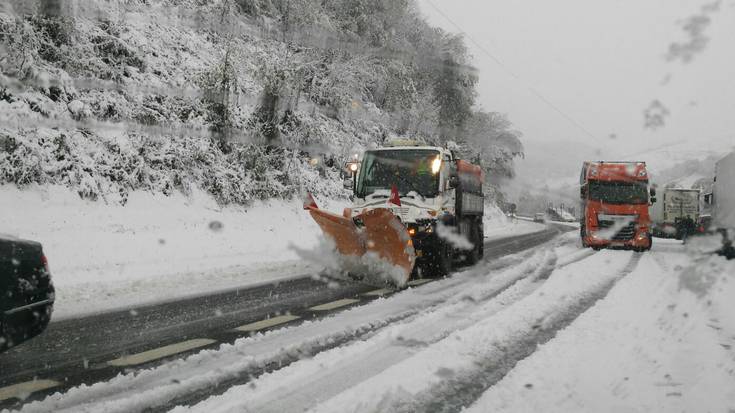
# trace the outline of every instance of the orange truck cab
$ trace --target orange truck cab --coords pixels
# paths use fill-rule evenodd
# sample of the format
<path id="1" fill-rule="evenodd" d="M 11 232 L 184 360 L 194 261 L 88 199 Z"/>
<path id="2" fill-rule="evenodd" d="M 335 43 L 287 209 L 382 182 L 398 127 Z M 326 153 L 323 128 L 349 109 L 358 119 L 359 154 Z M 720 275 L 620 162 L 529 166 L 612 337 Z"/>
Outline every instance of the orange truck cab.
<path id="1" fill-rule="evenodd" d="M 612 247 L 643 251 L 650 250 L 652 246 L 651 221 L 649 206 L 656 201 L 655 189 L 649 189 L 649 179 L 645 162 L 584 162 L 580 178 L 581 209 L 582 213 L 581 228 L 582 246 L 597 249 Z"/>

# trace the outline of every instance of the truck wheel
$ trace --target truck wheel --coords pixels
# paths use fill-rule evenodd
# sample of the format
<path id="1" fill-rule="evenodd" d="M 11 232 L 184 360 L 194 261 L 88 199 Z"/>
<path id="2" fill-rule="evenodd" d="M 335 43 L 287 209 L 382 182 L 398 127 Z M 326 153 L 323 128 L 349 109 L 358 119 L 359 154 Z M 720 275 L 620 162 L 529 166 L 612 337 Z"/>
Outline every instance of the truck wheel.
<path id="1" fill-rule="evenodd" d="M 427 266 L 428 272 L 428 276 L 437 278 L 446 276 L 451 272 L 452 266 L 452 253 L 450 245 L 443 241 L 439 241 Z"/>
<path id="2" fill-rule="evenodd" d="M 589 246 L 585 240 L 586 230 L 585 226 L 583 224 L 580 228 L 580 237 L 583 249 L 584 248 L 588 248 Z"/>
<path id="3" fill-rule="evenodd" d="M 474 265 L 480 260 L 481 256 L 482 240 L 480 230 L 476 226 L 472 226 L 470 239 L 473 245 L 473 249 L 466 252 L 465 264 L 469 265 Z"/>
<path id="4" fill-rule="evenodd" d="M 480 259 L 484 258 L 484 230 L 482 225 L 481 224 L 479 228 L 478 243 L 478 247 L 479 255 Z"/>

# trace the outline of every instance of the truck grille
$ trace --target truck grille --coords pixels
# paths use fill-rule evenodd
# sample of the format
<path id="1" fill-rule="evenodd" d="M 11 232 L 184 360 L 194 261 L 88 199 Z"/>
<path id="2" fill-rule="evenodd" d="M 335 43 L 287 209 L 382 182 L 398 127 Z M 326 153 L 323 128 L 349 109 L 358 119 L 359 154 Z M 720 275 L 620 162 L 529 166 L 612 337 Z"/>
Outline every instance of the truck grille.
<path id="1" fill-rule="evenodd" d="M 395 215 L 399 217 L 403 220 L 407 219 L 409 211 L 409 207 L 393 207 L 395 208 L 391 208 L 391 212 Z"/>
<path id="2" fill-rule="evenodd" d="M 636 231 L 636 223 L 637 222 L 633 221 L 618 231 L 612 238 L 612 240 L 619 241 L 626 241 L 631 240 L 634 238 Z M 610 228 L 615 225 L 615 221 L 605 220 L 599 220 L 598 223 L 599 229 L 602 230 Z"/>

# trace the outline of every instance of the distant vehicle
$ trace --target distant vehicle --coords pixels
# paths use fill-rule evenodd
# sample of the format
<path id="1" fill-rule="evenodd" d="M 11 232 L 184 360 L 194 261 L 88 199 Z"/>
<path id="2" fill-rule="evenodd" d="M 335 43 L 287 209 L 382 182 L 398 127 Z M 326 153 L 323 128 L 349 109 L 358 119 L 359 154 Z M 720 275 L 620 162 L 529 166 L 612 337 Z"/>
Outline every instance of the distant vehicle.
<path id="1" fill-rule="evenodd" d="M 44 331 L 50 320 L 55 298 L 55 293 L 47 263 L 42 247 L 40 243 L 0 235 L 0 352 L 4 351 L 34 337 Z"/>
<path id="2" fill-rule="evenodd" d="M 735 247 L 733 247 L 733 243 L 735 236 L 735 151 L 716 163 L 715 174 L 715 180 L 711 197 L 709 201 L 712 203 L 712 219 L 711 226 L 719 231 L 723 237 L 723 247 L 720 253 L 730 259 L 735 258 Z"/>
<path id="3" fill-rule="evenodd" d="M 701 191 L 698 189 L 666 188 L 658 195 L 662 200 L 651 207 L 652 231 L 655 236 L 666 238 L 684 239 L 691 235 L 702 232 L 702 224 Z"/>
<path id="4" fill-rule="evenodd" d="M 360 257 L 377 255 L 398 269 L 402 284 L 417 270 L 423 276 L 443 276 L 449 273 L 455 260 L 460 259 L 472 265 L 483 256 L 484 172 L 480 166 L 458 158 L 452 150 L 442 147 L 424 146 L 408 141 L 397 141 L 386 147 L 365 151 L 360 162 L 353 162 L 350 166 L 355 182 L 352 208 L 346 208 L 342 215 L 336 215 L 319 209 L 313 201 L 305 206 L 325 234 L 334 240 L 338 251 L 344 256 Z"/>
<path id="5" fill-rule="evenodd" d="M 544 214 L 546 215 L 544 216 L 549 218 L 548 219 L 552 221 L 556 221 L 560 222 L 563 221 L 562 215 L 558 213 L 555 209 L 551 208 L 547 208 L 547 209 Z"/>
<path id="6" fill-rule="evenodd" d="M 545 213 L 536 213 L 534 216 L 533 221 L 539 223 L 545 223 L 546 220 Z"/>
<path id="7" fill-rule="evenodd" d="M 597 249 L 609 247 L 632 249 L 639 251 L 650 250 L 652 246 L 651 221 L 649 214 L 649 205 L 656 202 L 654 189 L 649 189 L 649 179 L 645 162 L 584 162 L 580 178 L 580 188 L 582 219 L 580 231 L 583 246 Z"/>
<path id="8" fill-rule="evenodd" d="M 553 221 L 564 222 L 575 222 L 576 218 L 569 212 L 561 208 L 557 209 L 553 208 L 548 208 L 545 214 L 547 218 Z"/>

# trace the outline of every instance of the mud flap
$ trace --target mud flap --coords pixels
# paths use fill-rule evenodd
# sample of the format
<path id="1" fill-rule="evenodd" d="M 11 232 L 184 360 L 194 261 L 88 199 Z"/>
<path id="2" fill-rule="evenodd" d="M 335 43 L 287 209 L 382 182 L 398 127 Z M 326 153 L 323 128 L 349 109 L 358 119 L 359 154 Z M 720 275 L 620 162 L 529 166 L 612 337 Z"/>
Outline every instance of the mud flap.
<path id="1" fill-rule="evenodd" d="M 335 242 L 337 250 L 342 256 L 361 258 L 375 256 L 390 265 L 390 279 L 398 285 L 404 285 L 409 279 L 415 263 L 415 253 L 410 236 L 406 228 L 394 214 L 387 209 L 374 209 L 358 216 L 355 218 L 365 226 L 359 229 L 353 219 L 320 210 L 314 205 L 307 205 L 306 208 L 325 234 Z M 366 280 L 374 280 L 373 274 L 367 274 Z"/>

